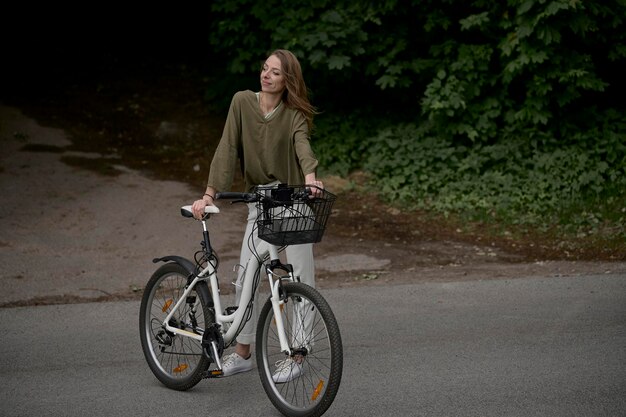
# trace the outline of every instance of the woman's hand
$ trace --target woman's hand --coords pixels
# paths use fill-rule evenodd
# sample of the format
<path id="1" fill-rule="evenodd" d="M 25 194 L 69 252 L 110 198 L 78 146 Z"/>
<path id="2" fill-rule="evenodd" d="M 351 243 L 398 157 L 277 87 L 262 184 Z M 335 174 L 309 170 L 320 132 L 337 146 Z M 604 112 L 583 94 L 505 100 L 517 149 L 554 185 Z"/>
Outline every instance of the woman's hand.
<path id="1" fill-rule="evenodd" d="M 192 212 L 195 219 L 201 220 L 205 213 L 205 207 L 208 205 L 206 200 L 202 199 L 201 199 L 194 201 L 194 202 L 192 206 Z"/>
<path id="2" fill-rule="evenodd" d="M 323 182 L 316 179 L 316 177 L 315 173 L 312 173 L 305 176 L 305 184 L 308 186 L 312 186 L 311 189 L 311 194 L 314 196 L 319 196 L 321 193 L 320 189 L 324 189 L 324 187 Z"/>
<path id="3" fill-rule="evenodd" d="M 212 204 L 214 200 L 215 190 L 208 186 L 207 191 L 201 199 L 195 201 L 192 205 L 192 212 L 195 219 L 201 220 L 205 214 L 205 207 Z"/>

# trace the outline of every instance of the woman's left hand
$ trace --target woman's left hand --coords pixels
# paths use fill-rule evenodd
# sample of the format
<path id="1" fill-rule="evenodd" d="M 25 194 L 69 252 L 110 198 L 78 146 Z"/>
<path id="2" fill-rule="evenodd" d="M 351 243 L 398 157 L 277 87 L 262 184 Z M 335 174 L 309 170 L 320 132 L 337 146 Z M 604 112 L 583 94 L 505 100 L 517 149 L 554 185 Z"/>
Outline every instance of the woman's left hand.
<path id="1" fill-rule="evenodd" d="M 305 176 L 305 182 L 307 186 L 311 186 L 312 195 L 317 196 L 321 194 L 320 190 L 324 189 L 324 185 L 322 181 L 316 179 L 316 178 L 315 174 L 309 174 Z"/>

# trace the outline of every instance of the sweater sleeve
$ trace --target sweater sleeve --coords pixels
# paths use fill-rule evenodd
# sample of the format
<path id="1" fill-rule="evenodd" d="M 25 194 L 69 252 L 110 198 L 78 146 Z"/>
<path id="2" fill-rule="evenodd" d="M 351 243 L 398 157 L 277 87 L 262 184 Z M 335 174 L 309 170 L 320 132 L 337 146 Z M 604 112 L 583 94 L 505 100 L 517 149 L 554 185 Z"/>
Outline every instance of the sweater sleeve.
<path id="1" fill-rule="evenodd" d="M 299 111 L 293 121 L 294 147 L 302 172 L 304 176 L 311 173 L 315 173 L 318 165 L 318 161 L 310 145 L 310 141 L 308 127 L 305 117 Z"/>
<path id="2" fill-rule="evenodd" d="M 241 126 L 240 123 L 241 114 L 241 109 L 238 97 L 239 93 L 235 93 L 231 103 L 221 138 L 212 160 L 210 167 L 209 176 L 207 186 L 212 187 L 218 191 L 230 191 L 232 184 L 239 154 L 241 133 L 240 135 Z"/>

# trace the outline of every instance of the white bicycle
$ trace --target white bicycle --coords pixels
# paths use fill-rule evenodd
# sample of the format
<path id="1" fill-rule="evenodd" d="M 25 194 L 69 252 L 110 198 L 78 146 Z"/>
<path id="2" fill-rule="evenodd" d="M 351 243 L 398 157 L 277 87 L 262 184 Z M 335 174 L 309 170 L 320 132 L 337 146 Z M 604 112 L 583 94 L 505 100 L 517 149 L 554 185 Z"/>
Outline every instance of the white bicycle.
<path id="1" fill-rule="evenodd" d="M 255 225 L 262 243 L 255 248 L 256 255 L 251 258 L 245 271 L 239 306 L 222 308 L 218 275 L 218 257 L 211 245 L 206 221 L 220 210 L 214 206 L 207 206 L 202 221 L 203 239 L 193 261 L 179 256 L 164 256 L 153 261 L 166 263 L 156 270 L 145 287 L 140 310 L 140 335 L 143 352 L 152 372 L 167 387 L 177 390 L 189 390 L 203 379 L 223 376 L 221 358 L 224 350 L 234 343 L 237 335 L 252 315 L 252 307 L 263 268 L 269 283 L 270 295 L 260 311 L 256 334 L 256 362 L 263 387 L 274 406 L 286 416 L 320 416 L 330 407 L 339 389 L 343 364 L 342 343 L 339 328 L 330 306 L 316 289 L 299 282 L 299 277 L 294 277 L 292 265 L 279 261 L 279 249 L 285 245 L 320 242 L 335 196 L 325 190 L 296 186 L 277 185 L 258 187 L 251 193 L 217 193 L 216 198 L 256 204 L 259 215 Z M 274 382 L 275 363 L 291 359 L 301 367 L 300 375 L 288 382 Z M 190 205 L 180 208 L 183 216 L 193 218 Z"/>

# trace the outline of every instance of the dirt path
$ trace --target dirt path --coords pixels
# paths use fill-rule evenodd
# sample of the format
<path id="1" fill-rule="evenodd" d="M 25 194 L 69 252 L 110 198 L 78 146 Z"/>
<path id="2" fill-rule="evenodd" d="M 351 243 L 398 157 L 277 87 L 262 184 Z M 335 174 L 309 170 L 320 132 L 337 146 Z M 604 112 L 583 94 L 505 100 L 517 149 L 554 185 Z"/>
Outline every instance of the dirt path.
<path id="1" fill-rule="evenodd" d="M 120 164 L 113 164 L 113 170 L 103 175 L 69 165 L 63 162 L 69 158 L 93 159 L 94 163 L 104 157 L 114 160 L 118 156 L 68 150 L 70 142 L 62 130 L 44 127 L 25 116 L 16 108 L 0 105 L 0 141 L 2 148 L 0 163 L 0 189 L 3 195 L 0 210 L 0 280 L 4 289 L 0 297 L 0 306 L 9 306 L 138 297 L 144 284 L 155 267 L 151 260 L 157 256 L 176 253 L 190 258 L 199 241 L 198 224 L 179 215 L 179 207 L 195 198 L 197 193 L 184 183 L 153 180 Z M 340 223 L 361 218 L 363 209 L 376 213 L 376 208 L 352 203 L 337 206 L 338 225 L 329 227 L 325 240 L 315 247 L 319 286 L 384 285 L 420 280 L 449 280 L 511 278 L 523 276 L 575 275 L 585 273 L 626 273 L 626 262 L 526 262 L 518 256 L 492 244 L 477 245 L 449 239 L 425 239 L 419 230 L 408 224 L 404 235 L 384 236 L 384 224 L 380 225 L 381 234 L 372 235 L 352 233 Z M 214 244 L 219 250 L 223 273 L 228 273 L 237 258 L 245 206 L 228 206 L 213 220 Z M 394 212 L 384 214 L 393 220 Z"/>
<path id="2" fill-rule="evenodd" d="M 3 106 L 0 110 L 0 134 L 3 152 L 1 161 L 0 184 L 3 200 L 0 210 L 0 262 L 3 266 L 0 277 L 4 290 L 0 298 L 0 305 L 19 301 L 54 302 L 76 298 L 92 299 L 104 296 L 130 296 L 142 287 L 155 267 L 151 261 L 154 257 L 170 254 L 192 254 L 200 239 L 198 224 L 179 215 L 179 208 L 196 195 L 183 183 L 150 180 L 139 173 L 119 165 L 116 174 L 104 176 L 69 166 L 61 161 L 61 157 L 101 158 L 103 155 L 63 151 L 70 143 L 61 130 L 41 127 L 34 121 L 23 116 L 17 109 Z M 235 219 L 242 211 L 238 208 L 220 214 L 216 226 L 215 244 L 222 248 L 222 257 L 226 261 L 237 253 L 239 230 Z"/>

